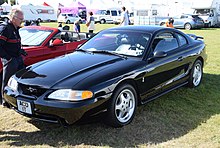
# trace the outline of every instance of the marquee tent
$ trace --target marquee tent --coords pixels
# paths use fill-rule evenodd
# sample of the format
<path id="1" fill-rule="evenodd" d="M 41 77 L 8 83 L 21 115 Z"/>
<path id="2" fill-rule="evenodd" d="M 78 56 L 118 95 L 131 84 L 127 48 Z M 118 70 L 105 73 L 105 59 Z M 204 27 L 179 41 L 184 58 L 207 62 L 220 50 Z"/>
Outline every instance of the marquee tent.
<path id="1" fill-rule="evenodd" d="M 59 7 L 61 13 L 66 13 L 79 14 L 77 13 L 83 10 L 86 10 L 86 6 L 79 2 L 73 2 L 73 3 L 69 5 L 71 6 L 65 7 Z"/>

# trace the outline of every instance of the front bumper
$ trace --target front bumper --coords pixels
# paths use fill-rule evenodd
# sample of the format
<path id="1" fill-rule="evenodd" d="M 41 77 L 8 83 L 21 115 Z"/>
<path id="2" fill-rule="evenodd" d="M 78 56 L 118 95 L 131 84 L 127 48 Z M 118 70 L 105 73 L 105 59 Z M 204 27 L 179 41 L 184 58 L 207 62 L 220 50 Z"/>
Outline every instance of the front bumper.
<path id="1" fill-rule="evenodd" d="M 25 116 L 32 118 L 34 118 L 45 121 L 57 123 L 60 123 L 64 125 L 68 124 L 72 124 L 79 120 L 80 119 L 85 115 L 90 114 L 90 111 L 95 114 L 101 110 L 105 110 L 106 108 L 106 103 L 109 98 L 110 98 L 110 94 L 98 98 L 92 99 L 90 99 L 78 102 L 57 101 L 55 100 L 46 100 L 44 94 L 40 97 L 36 98 L 34 98 L 31 96 L 18 95 L 12 90 L 8 87 L 5 87 L 4 92 L 4 97 L 7 102 L 8 102 L 12 109 L 16 110 L 19 113 Z M 28 113 L 18 108 L 18 100 L 24 102 L 28 103 L 31 111 L 31 113 Z"/>

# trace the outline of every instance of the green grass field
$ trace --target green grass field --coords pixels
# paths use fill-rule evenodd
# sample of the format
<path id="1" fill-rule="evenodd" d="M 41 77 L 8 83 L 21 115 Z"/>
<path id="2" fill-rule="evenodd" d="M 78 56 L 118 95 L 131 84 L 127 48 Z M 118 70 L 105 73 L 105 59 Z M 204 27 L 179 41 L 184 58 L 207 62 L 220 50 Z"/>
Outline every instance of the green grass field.
<path id="1" fill-rule="evenodd" d="M 183 32 L 196 34 L 204 37 L 208 56 L 207 64 L 204 69 L 204 75 L 202 83 L 198 88 L 191 89 L 184 87 L 169 93 L 145 105 L 141 106 L 137 109 L 136 115 L 132 123 L 122 128 L 112 128 L 105 125 L 102 120 L 80 125 L 73 125 L 66 128 L 56 124 L 52 124 L 34 120 L 24 117 L 12 110 L 0 107 L 0 147 L 40 147 L 38 148 L 47 147 L 81 147 L 79 148 L 90 147 L 161 147 L 199 147 L 207 148 L 220 147 L 220 67 L 220 45 L 219 41 L 220 35 L 220 29 L 214 28 L 209 29 L 193 30 L 188 31 L 182 30 Z M 115 26 L 116 25 L 104 25 L 96 24 L 96 32 L 103 29 Z M 82 24 L 82 31 L 86 31 L 86 26 Z M 50 23 L 50 25 L 56 27 L 56 23 Z M 41 25 L 49 25 L 45 23 Z"/>

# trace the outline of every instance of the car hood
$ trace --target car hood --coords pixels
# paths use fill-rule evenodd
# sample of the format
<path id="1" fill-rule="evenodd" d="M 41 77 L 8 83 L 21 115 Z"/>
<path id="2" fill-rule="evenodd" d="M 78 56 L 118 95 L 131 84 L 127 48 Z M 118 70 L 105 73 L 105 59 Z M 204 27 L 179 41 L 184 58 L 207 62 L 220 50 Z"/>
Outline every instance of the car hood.
<path id="1" fill-rule="evenodd" d="M 128 59 L 116 56 L 100 54 L 95 54 L 80 52 L 76 51 L 78 52 L 72 53 L 67 55 L 43 62 L 35 64 L 31 66 L 16 73 L 16 77 L 18 78 L 18 82 L 23 83 L 21 84 L 32 85 L 37 86 L 45 88 L 57 88 L 57 85 L 62 88 L 68 88 L 72 87 L 81 81 L 92 75 L 101 71 L 104 69 L 109 68 L 107 67 L 115 65 L 119 65 L 115 63 L 121 63 L 126 64 L 122 61 L 127 61 Z M 66 83 L 62 83 L 65 81 L 71 78 L 71 87 L 70 84 L 66 85 Z M 58 85 L 61 83 L 63 84 L 61 85 L 63 86 Z"/>

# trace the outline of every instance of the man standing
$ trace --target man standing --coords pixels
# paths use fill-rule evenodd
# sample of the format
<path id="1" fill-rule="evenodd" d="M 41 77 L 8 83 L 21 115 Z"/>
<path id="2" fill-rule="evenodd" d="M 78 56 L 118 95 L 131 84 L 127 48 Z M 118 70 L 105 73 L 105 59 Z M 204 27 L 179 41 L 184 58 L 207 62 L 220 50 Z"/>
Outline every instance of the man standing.
<path id="1" fill-rule="evenodd" d="M 122 7 L 121 19 L 120 26 L 124 26 L 129 25 L 129 21 L 128 12 L 127 12 L 125 7 Z"/>
<path id="2" fill-rule="evenodd" d="M 16 8 L 17 9 L 12 9 L 9 15 L 9 21 L 7 22 L 3 22 L 0 26 L 0 55 L 3 66 L 2 86 L 2 93 L 5 86 L 6 86 L 9 79 L 9 78 L 19 70 L 23 68 L 24 68 L 24 63 L 21 54 L 22 54 L 21 43 L 21 39 L 18 31 L 24 18 L 23 12 L 20 10 Z M 1 95 L 0 100 L 0 104 L 2 104 L 4 106 L 8 105 L 7 104 L 2 97 Z"/>

